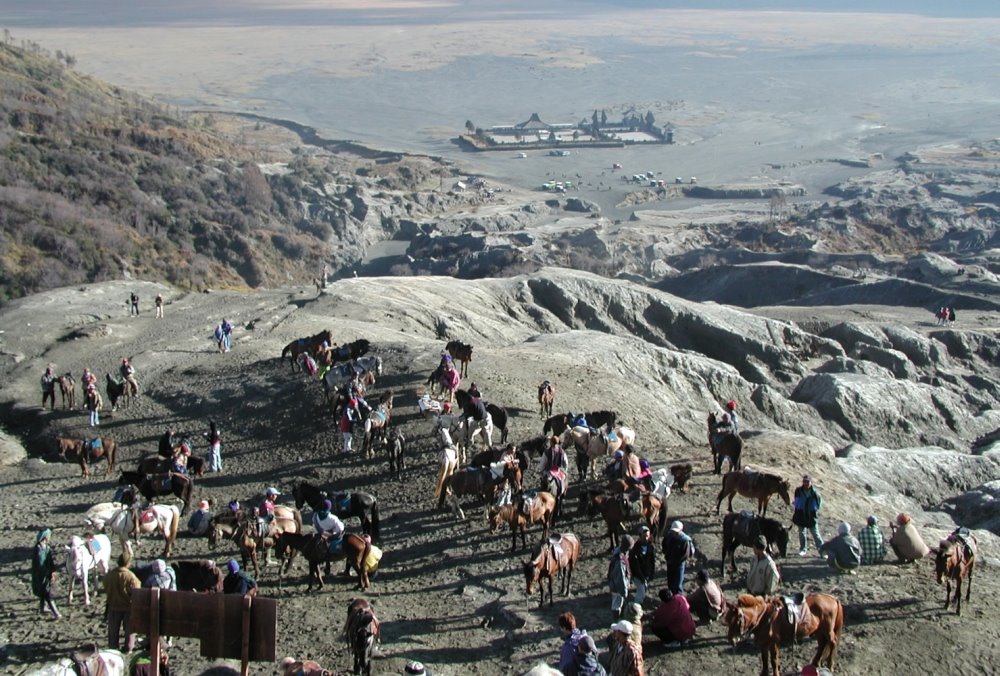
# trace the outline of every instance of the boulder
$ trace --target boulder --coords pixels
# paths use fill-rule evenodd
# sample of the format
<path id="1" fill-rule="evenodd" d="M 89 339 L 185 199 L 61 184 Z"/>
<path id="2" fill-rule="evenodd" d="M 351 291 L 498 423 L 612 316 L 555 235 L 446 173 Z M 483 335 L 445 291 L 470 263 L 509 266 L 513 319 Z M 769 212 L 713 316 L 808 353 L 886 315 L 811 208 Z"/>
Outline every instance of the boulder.
<path id="1" fill-rule="evenodd" d="M 594 213 L 599 214 L 601 210 L 599 205 L 591 201 L 584 199 L 575 197 L 571 197 L 566 200 L 564 208 L 567 211 L 586 213 Z"/>
<path id="2" fill-rule="evenodd" d="M 24 460 L 27 456 L 26 450 L 18 439 L 0 431 L 0 466 L 7 466 L 16 464 Z"/>
<path id="3" fill-rule="evenodd" d="M 869 344 L 859 343 L 851 352 L 851 356 L 857 360 L 867 360 L 875 363 L 889 371 L 894 378 L 916 380 L 916 371 L 912 364 L 904 353 L 891 349 L 886 349 Z"/>
<path id="4" fill-rule="evenodd" d="M 892 348 L 891 344 L 877 327 L 864 326 L 849 322 L 845 322 L 835 325 L 821 333 L 822 337 L 837 341 L 843 347 L 846 352 L 851 352 L 860 343 L 886 348 Z"/>

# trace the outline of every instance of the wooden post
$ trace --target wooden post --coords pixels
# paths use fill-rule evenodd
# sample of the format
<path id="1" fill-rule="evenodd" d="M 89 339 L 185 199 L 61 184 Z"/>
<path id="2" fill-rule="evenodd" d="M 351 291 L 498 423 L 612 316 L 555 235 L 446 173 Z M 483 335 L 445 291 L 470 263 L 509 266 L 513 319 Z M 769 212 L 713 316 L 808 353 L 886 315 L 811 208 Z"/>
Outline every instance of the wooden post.
<path id="1" fill-rule="evenodd" d="M 249 593 L 244 595 L 242 602 L 242 627 L 241 650 L 241 676 L 249 676 L 250 636 L 250 627 L 251 615 L 252 597 Z"/>
<path id="2" fill-rule="evenodd" d="M 151 589 L 150 604 L 150 623 L 148 635 L 150 644 L 149 648 L 152 672 L 153 676 L 160 676 L 160 648 L 159 605 L 160 589 L 156 587 Z"/>

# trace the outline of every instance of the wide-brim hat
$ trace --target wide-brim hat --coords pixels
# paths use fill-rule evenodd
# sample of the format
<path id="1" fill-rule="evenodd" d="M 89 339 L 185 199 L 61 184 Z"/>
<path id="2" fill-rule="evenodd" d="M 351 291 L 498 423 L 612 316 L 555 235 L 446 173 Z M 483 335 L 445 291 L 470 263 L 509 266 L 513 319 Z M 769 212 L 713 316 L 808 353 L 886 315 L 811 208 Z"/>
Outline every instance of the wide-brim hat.
<path id="1" fill-rule="evenodd" d="M 627 620 L 621 620 L 610 626 L 611 631 L 615 632 L 615 631 L 623 633 L 629 635 L 632 633 L 634 628 L 632 623 Z"/>

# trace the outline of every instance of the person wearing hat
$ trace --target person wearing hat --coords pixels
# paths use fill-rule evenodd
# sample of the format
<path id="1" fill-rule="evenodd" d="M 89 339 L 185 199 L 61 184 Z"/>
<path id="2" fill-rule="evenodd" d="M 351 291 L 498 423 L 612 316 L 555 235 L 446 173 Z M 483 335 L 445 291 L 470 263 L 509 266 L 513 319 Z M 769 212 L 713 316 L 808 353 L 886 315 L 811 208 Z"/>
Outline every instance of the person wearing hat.
<path id="1" fill-rule="evenodd" d="M 643 524 L 639 529 L 638 536 L 629 553 L 629 563 L 633 581 L 635 585 L 635 602 L 641 605 L 647 597 L 648 589 L 655 573 L 656 552 L 650 528 Z"/>
<path id="2" fill-rule="evenodd" d="M 886 544 L 876 516 L 874 515 L 869 515 L 865 526 L 859 531 L 858 538 L 861 546 L 862 560 L 863 564 L 870 565 L 881 563 L 884 559 L 886 552 Z"/>
<path id="3" fill-rule="evenodd" d="M 50 410 L 54 410 L 55 404 L 55 393 L 56 377 L 51 366 L 48 366 L 42 376 L 40 382 L 42 393 L 42 407 L 43 411 L 47 400 L 50 401 Z"/>
<path id="4" fill-rule="evenodd" d="M 89 413 L 89 420 L 91 428 L 100 425 L 99 413 L 103 405 L 103 400 L 94 383 L 92 382 L 86 387 L 85 394 L 85 406 Z"/>
<path id="5" fill-rule="evenodd" d="M 608 673 L 612 676 L 644 676 L 644 665 L 642 647 L 638 645 L 632 640 L 633 624 L 626 620 L 620 620 L 611 626 L 613 644 L 611 648 Z"/>
<path id="6" fill-rule="evenodd" d="M 203 499 L 198 504 L 198 508 L 192 515 L 189 520 L 187 525 L 189 532 L 193 535 L 200 537 L 206 535 L 208 531 L 212 517 L 210 510 L 210 503 Z"/>
<path id="7" fill-rule="evenodd" d="M 139 387 L 135 377 L 135 369 L 127 357 L 123 357 L 120 367 L 120 374 L 123 380 L 128 386 L 125 392 L 131 392 L 132 396 L 137 396 L 139 392 Z"/>
<path id="8" fill-rule="evenodd" d="M 268 522 L 273 521 L 278 497 L 280 496 L 280 492 L 275 487 L 267 487 L 265 491 L 265 498 L 262 504 L 261 512 Z"/>
<path id="9" fill-rule="evenodd" d="M 675 519 L 672 523 L 668 532 L 664 537 L 662 544 L 662 549 L 667 565 L 667 588 L 674 593 L 682 593 L 683 589 L 686 565 L 687 561 L 693 558 L 695 554 L 695 550 L 693 542 L 689 536 L 683 532 L 683 523 Z"/>
<path id="10" fill-rule="evenodd" d="M 807 474 L 803 476 L 801 485 L 795 489 L 793 504 L 793 524 L 799 528 L 799 534 L 800 550 L 798 554 L 801 558 L 807 555 L 807 533 L 811 535 L 817 549 L 824 543 L 819 531 L 818 514 L 822 505 L 821 496 L 812 483 L 812 477 Z"/>
<path id="11" fill-rule="evenodd" d="M 321 505 L 320 509 L 314 512 L 312 518 L 312 525 L 316 534 L 328 540 L 338 540 L 343 536 L 344 528 L 344 524 L 332 511 L 332 503 L 329 499 L 325 499 Z"/>
<path id="12" fill-rule="evenodd" d="M 598 660 L 598 650 L 596 644 L 591 636 L 584 634 L 577 644 L 573 657 L 573 661 L 564 668 L 559 668 L 565 676 L 606 676 L 607 672 Z"/>
<path id="13" fill-rule="evenodd" d="M 739 420 L 736 409 L 737 409 L 737 403 L 733 400 L 729 400 L 725 406 L 725 411 L 729 418 L 729 422 L 732 430 L 732 434 L 739 436 Z"/>
<path id="14" fill-rule="evenodd" d="M 684 594 L 674 594 L 667 589 L 663 589 L 658 593 L 661 603 L 654 613 L 649 629 L 669 648 L 679 647 L 695 635 L 695 622 L 690 610 L 690 606 Z"/>
<path id="15" fill-rule="evenodd" d="M 52 593 L 53 589 L 53 583 L 56 567 L 52 549 L 50 545 L 51 532 L 50 528 L 45 528 L 36 533 L 36 542 L 32 559 L 32 593 L 39 598 L 39 612 L 44 612 L 47 606 L 53 619 L 58 619 L 60 614 L 55 605 Z"/>
<path id="16" fill-rule="evenodd" d="M 841 572 L 855 574 L 857 568 L 861 566 L 862 558 L 861 544 L 851 533 L 851 525 L 846 522 L 841 522 L 838 527 L 838 534 L 819 548 L 819 553 L 826 556 L 829 564 L 833 568 Z"/>
<path id="17" fill-rule="evenodd" d="M 892 534 L 890 538 L 889 545 L 901 563 L 908 563 L 922 559 L 930 553 L 930 549 L 923 540 L 911 518 L 907 513 L 899 513 L 892 527 Z"/>
<path id="18" fill-rule="evenodd" d="M 124 552 L 117 558 L 117 567 L 106 574 L 103 579 L 103 584 L 106 600 L 106 617 L 108 625 L 108 648 L 120 650 L 120 641 L 122 630 L 126 636 L 125 652 L 131 652 L 135 645 L 135 635 L 130 631 L 131 593 L 133 589 L 141 588 L 141 582 L 129 567 L 131 557 L 128 552 Z"/>
<path id="19" fill-rule="evenodd" d="M 613 619 L 619 619 L 626 599 L 629 593 L 631 578 L 629 559 L 629 553 L 633 543 L 632 537 L 626 534 L 621 536 L 619 546 L 613 550 L 610 561 L 607 576 L 611 597 L 611 608 Z"/>
<path id="20" fill-rule="evenodd" d="M 227 594 L 256 595 L 257 584 L 253 577 L 241 569 L 239 563 L 232 559 L 230 559 L 227 564 L 228 573 L 224 579 L 223 584 L 223 592 Z"/>
<path id="21" fill-rule="evenodd" d="M 431 672 L 419 661 L 410 661 L 405 666 L 402 672 L 405 676 L 430 676 Z"/>
<path id="22" fill-rule="evenodd" d="M 747 589 L 749 593 L 758 596 L 766 596 L 774 594 L 778 589 L 781 581 L 779 572 L 775 563 L 768 553 L 768 542 L 763 534 L 757 536 L 753 545 L 754 559 L 747 574 Z"/>
<path id="23" fill-rule="evenodd" d="M 472 382 L 467 392 L 471 399 L 482 399 L 482 394 L 476 383 Z"/>
<path id="24" fill-rule="evenodd" d="M 176 573 L 172 567 L 167 565 L 163 559 L 155 559 L 151 566 L 151 571 L 149 575 L 143 582 L 142 586 L 148 588 L 158 588 L 164 590 L 173 591 L 177 591 Z"/>

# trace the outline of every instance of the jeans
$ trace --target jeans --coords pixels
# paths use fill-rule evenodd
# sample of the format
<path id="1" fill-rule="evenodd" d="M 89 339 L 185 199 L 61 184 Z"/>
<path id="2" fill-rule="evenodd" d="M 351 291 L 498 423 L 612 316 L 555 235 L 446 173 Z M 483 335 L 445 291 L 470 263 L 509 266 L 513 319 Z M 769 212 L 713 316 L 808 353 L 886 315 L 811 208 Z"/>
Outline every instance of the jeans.
<path id="1" fill-rule="evenodd" d="M 822 545 L 824 541 L 820 535 L 817 521 L 812 527 L 799 527 L 799 536 L 800 550 L 805 551 L 807 548 L 807 532 L 812 535 L 812 538 L 817 549 Z"/>
<path id="2" fill-rule="evenodd" d="M 352 442 L 353 436 L 352 432 L 342 432 L 342 453 L 350 453 L 352 450 Z"/>
<path id="3" fill-rule="evenodd" d="M 211 444 L 207 459 L 207 471 L 215 472 L 222 471 L 221 443 Z"/>
<path id="4" fill-rule="evenodd" d="M 634 577 L 635 589 L 634 599 L 636 603 L 642 604 L 647 595 L 649 584 L 649 582 Z"/>
<path id="5" fill-rule="evenodd" d="M 667 585 L 671 592 L 675 594 L 679 593 L 683 593 L 683 588 L 686 565 L 686 560 L 676 564 L 668 563 L 667 570 Z"/>
<path id="6" fill-rule="evenodd" d="M 223 343 L 223 347 L 225 351 L 229 351 L 231 348 L 231 334 L 224 334 L 222 342 Z"/>
<path id="7" fill-rule="evenodd" d="M 95 410 L 90 411 L 90 426 L 99 426 L 99 411 L 95 409 Z"/>
<path id="8" fill-rule="evenodd" d="M 616 613 L 620 613 L 623 608 L 625 600 L 625 597 L 619 594 L 612 592 L 611 597 L 611 608 L 612 612 Z"/>
<path id="9" fill-rule="evenodd" d="M 124 652 L 132 652 L 135 642 L 135 636 L 130 631 L 130 610 L 120 610 L 108 609 L 108 645 L 110 649 L 120 650 L 120 638 L 123 627 L 126 638 L 126 643 Z"/>

